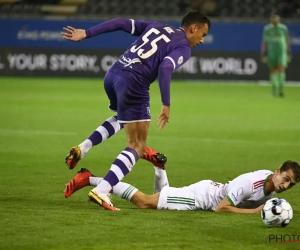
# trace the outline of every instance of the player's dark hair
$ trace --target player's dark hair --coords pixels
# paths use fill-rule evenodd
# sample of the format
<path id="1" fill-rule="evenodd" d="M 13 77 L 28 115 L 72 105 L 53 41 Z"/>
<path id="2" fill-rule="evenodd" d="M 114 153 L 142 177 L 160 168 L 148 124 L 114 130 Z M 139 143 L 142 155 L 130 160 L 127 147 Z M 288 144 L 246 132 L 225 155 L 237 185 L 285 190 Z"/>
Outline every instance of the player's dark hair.
<path id="1" fill-rule="evenodd" d="M 188 12 L 183 18 L 181 23 L 181 27 L 188 27 L 194 23 L 198 23 L 202 25 L 207 23 L 209 30 L 211 26 L 211 23 L 209 19 L 204 15 L 200 12 L 196 10 L 195 10 Z"/>
<path id="2" fill-rule="evenodd" d="M 290 169 L 291 169 L 294 174 L 296 182 L 299 182 L 300 180 L 300 166 L 297 162 L 289 160 L 287 161 L 285 161 L 280 168 L 280 173 L 287 171 Z"/>

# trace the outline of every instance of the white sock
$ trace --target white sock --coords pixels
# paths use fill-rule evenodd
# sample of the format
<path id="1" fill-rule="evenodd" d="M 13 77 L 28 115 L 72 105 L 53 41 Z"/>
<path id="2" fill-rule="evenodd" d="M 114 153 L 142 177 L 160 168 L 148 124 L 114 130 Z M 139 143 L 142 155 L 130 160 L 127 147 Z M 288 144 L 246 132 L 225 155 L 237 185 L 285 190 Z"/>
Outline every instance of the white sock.
<path id="1" fill-rule="evenodd" d="M 131 185 L 123 182 L 120 182 L 114 186 L 112 190 L 115 195 L 123 199 L 130 201 L 132 197 L 138 190 L 138 189 Z"/>
<path id="2" fill-rule="evenodd" d="M 164 186 L 169 186 L 168 178 L 167 175 L 166 170 L 164 170 L 160 168 L 154 166 L 155 171 L 154 188 L 154 193 L 157 193 L 161 191 Z"/>
<path id="3" fill-rule="evenodd" d="M 80 144 L 79 145 L 79 146 L 81 150 L 81 158 L 83 158 L 86 153 L 93 147 L 92 141 L 88 139 L 87 139 Z"/>
<path id="4" fill-rule="evenodd" d="M 129 184 L 121 182 L 118 183 L 118 184 L 114 186 L 112 192 L 117 196 L 123 199 L 130 201 L 132 197 L 138 190 L 138 189 L 134 187 Z M 104 179 L 101 177 L 89 177 L 89 181 L 91 186 L 96 186 Z"/>
<path id="5" fill-rule="evenodd" d="M 89 181 L 91 186 L 95 186 L 99 185 L 99 183 L 104 179 L 100 177 L 95 177 L 91 176 L 90 178 L 89 176 Z"/>

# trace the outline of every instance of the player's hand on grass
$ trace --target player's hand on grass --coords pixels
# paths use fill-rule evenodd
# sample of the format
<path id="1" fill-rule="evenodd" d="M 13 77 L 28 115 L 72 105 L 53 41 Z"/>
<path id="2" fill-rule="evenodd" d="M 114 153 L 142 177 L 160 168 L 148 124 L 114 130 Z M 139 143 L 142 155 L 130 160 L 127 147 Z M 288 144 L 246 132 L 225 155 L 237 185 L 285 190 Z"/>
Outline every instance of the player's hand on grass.
<path id="1" fill-rule="evenodd" d="M 74 42 L 79 42 L 84 39 L 86 38 L 86 34 L 85 30 L 81 29 L 76 29 L 70 26 L 69 26 L 62 28 L 66 31 L 65 32 L 61 32 L 62 35 L 65 40 L 76 41 Z"/>
<path id="2" fill-rule="evenodd" d="M 163 105 L 161 109 L 161 112 L 159 116 L 158 117 L 157 122 L 157 126 L 159 126 L 160 130 L 162 130 L 166 124 L 168 122 L 169 122 L 170 111 L 170 107 L 169 106 L 165 106 Z"/>

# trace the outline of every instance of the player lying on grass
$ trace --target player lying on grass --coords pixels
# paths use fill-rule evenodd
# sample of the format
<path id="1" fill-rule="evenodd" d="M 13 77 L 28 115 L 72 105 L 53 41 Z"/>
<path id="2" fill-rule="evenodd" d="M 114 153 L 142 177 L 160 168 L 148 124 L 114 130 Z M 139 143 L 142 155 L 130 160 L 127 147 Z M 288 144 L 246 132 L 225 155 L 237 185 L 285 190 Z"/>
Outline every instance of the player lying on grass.
<path id="1" fill-rule="evenodd" d="M 293 161 L 286 161 L 274 173 L 269 170 L 260 170 L 243 174 L 224 184 L 208 180 L 203 180 L 189 186 L 178 188 L 169 186 L 166 170 L 163 168 L 155 167 L 155 177 L 154 190 L 155 194 L 151 195 L 146 195 L 133 186 L 124 182 L 120 182 L 114 186 L 111 192 L 121 198 L 129 201 L 141 209 L 176 210 L 209 210 L 217 212 L 248 213 L 260 213 L 264 203 L 271 198 L 276 193 L 280 193 L 289 189 L 300 181 L 300 167 L 298 163 Z M 86 186 L 97 186 L 104 178 L 94 176 L 89 170 L 82 168 L 78 173 L 66 186 L 64 193 L 66 198 L 70 197 L 76 191 Z"/>

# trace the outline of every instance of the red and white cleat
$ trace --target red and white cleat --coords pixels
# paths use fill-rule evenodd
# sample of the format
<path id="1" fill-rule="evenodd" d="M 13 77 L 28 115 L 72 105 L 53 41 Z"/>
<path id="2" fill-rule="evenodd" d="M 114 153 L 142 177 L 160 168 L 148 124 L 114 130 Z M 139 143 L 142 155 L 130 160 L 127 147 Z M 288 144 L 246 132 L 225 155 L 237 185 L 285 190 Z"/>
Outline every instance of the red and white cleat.
<path id="1" fill-rule="evenodd" d="M 66 189 L 65 187 L 64 194 L 65 198 L 67 198 L 80 189 L 86 186 L 90 186 L 89 177 L 94 176 L 89 170 L 85 168 L 81 168 L 73 179 L 68 182 L 68 184 L 66 184 Z"/>
<path id="2" fill-rule="evenodd" d="M 81 150 L 79 146 L 74 146 L 76 147 L 72 147 L 69 153 L 66 157 L 65 159 L 65 163 L 68 165 L 69 169 L 74 169 L 81 158 Z"/>
<path id="3" fill-rule="evenodd" d="M 88 195 L 89 199 L 93 202 L 107 210 L 116 211 L 121 209 L 119 209 L 114 207 L 111 201 L 110 200 L 109 196 L 105 194 L 98 194 L 94 187 L 94 189 L 90 191 Z"/>
<path id="4" fill-rule="evenodd" d="M 150 162 L 155 166 L 160 168 L 164 170 L 165 170 L 165 165 L 167 161 L 167 156 L 162 153 L 160 153 L 153 149 L 149 147 L 146 147 L 146 152 L 144 154 L 141 158 Z"/>

